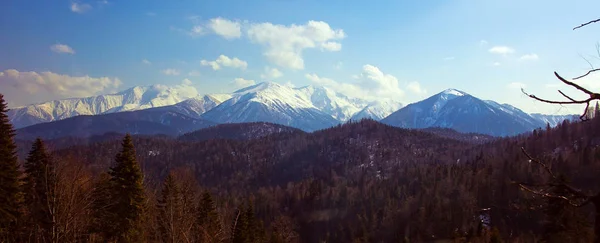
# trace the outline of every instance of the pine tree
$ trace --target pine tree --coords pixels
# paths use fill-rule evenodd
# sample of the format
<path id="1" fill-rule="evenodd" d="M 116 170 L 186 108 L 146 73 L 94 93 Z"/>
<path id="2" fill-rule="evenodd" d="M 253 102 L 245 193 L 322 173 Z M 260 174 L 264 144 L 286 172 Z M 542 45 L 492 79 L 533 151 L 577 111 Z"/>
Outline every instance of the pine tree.
<path id="1" fill-rule="evenodd" d="M 35 239 L 43 242 L 54 241 L 56 238 L 56 217 L 57 197 L 56 192 L 57 180 L 55 166 L 51 157 L 47 151 L 42 139 L 37 138 L 34 143 L 25 164 L 26 179 L 25 182 L 25 201 L 28 209 L 29 215 L 33 228 Z"/>
<path id="2" fill-rule="evenodd" d="M 161 192 L 161 197 L 158 202 L 159 217 L 158 221 L 159 223 L 160 235 L 164 242 L 178 242 L 183 239 L 179 239 L 177 229 L 178 231 L 178 226 L 177 222 L 181 219 L 183 212 L 181 202 L 181 192 L 180 187 L 172 174 L 169 174 L 163 184 L 163 188 Z"/>
<path id="3" fill-rule="evenodd" d="M 209 191 L 204 192 L 198 208 L 198 214 L 197 223 L 199 227 L 199 238 L 204 239 L 203 243 L 204 242 L 219 242 L 222 233 L 222 229 L 218 214 L 216 210 L 215 204 Z"/>
<path id="4" fill-rule="evenodd" d="M 15 132 L 7 116 L 8 109 L 2 94 L 0 94 L 0 241 L 10 241 L 15 240 L 17 226 L 21 219 L 22 194 L 20 186 L 21 173 L 18 164 L 18 159 L 16 153 L 16 146 L 14 140 Z"/>
<path id="5" fill-rule="evenodd" d="M 111 177 L 110 181 L 111 189 L 111 205 L 110 210 L 114 216 L 111 221 L 116 230 L 114 235 L 119 242 L 136 242 L 141 241 L 142 233 L 141 221 L 145 210 L 144 206 L 145 198 L 143 184 L 143 174 L 136 160 L 136 153 L 131 136 L 127 134 L 122 143 L 122 149 L 116 156 L 114 167 L 111 167 L 109 173 Z"/>
<path id="6" fill-rule="evenodd" d="M 594 118 L 597 117 L 599 117 L 600 115 L 600 107 L 598 102 L 597 100 L 594 112 Z"/>

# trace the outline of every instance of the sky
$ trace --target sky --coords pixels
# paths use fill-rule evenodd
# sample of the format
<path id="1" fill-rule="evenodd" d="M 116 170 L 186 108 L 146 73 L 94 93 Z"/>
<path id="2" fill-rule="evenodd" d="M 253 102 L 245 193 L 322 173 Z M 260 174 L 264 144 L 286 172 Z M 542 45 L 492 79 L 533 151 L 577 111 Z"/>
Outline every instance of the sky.
<path id="1" fill-rule="evenodd" d="M 480 98 L 510 104 L 530 113 L 563 114 L 581 113 L 583 107 L 547 105 L 533 100 L 522 93 L 521 88 L 540 97 L 551 99 L 561 99 L 558 88 L 575 98 L 585 98 L 578 91 L 561 84 L 554 76 L 555 71 L 568 78 L 579 76 L 600 63 L 600 52 L 596 47 L 600 39 L 600 23 L 573 31 L 576 26 L 599 17 L 600 0 L 555 1 L 523 0 L 388 1 L 320 0 L 181 0 L 175 1 L 153 0 L 83 0 L 77 1 L 5 0 L 0 2 L 0 91 L 11 107 L 57 99 L 89 96 L 116 92 L 140 85 L 164 84 L 169 86 L 186 85 L 202 94 L 230 92 L 256 83 L 268 81 L 296 87 L 311 85 L 326 86 L 350 96 L 368 99 L 393 99 L 409 105 L 451 87 Z M 587 88 L 600 90 L 600 75 L 595 74 L 576 81 Z"/>

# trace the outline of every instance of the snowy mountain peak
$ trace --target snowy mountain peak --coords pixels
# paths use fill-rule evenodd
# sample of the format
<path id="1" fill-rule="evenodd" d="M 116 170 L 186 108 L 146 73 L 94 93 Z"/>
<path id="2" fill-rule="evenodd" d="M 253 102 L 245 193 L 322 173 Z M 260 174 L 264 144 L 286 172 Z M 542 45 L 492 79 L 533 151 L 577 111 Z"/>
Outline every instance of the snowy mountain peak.
<path id="1" fill-rule="evenodd" d="M 234 94 L 239 94 L 254 93 L 265 90 L 272 89 L 286 88 L 291 89 L 280 84 L 272 82 L 262 82 L 257 84 L 240 89 L 234 92 Z"/>
<path id="2" fill-rule="evenodd" d="M 456 89 L 450 88 L 449 88 L 440 93 L 440 94 L 456 96 L 461 96 L 468 95 L 468 94 L 462 91 Z"/>

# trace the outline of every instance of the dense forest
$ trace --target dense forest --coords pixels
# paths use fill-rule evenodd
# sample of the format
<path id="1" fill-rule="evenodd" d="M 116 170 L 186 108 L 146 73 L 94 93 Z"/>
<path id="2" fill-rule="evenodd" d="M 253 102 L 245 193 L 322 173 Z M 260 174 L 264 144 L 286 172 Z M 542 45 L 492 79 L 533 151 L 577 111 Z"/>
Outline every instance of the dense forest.
<path id="1" fill-rule="evenodd" d="M 564 180 L 586 192 L 600 192 L 597 177 L 600 173 L 600 118 L 584 122 L 566 121 L 554 128 L 548 127 L 515 137 L 481 140 L 474 134 L 459 136 L 448 130 L 419 131 L 395 128 L 370 120 L 352 122 L 312 133 L 291 130 L 250 139 L 233 137 L 208 139 L 211 132 L 196 137 L 137 136 L 110 134 L 83 142 L 79 139 L 48 141 L 14 141 L 15 134 L 5 114 L 8 109 L 2 100 L 0 109 L 0 241 L 11 242 L 536 242 L 589 242 L 594 240 L 594 210 L 592 206 L 572 207 L 567 200 L 545 197 L 523 190 L 517 183 L 543 183 L 552 179 L 544 167 L 532 162 L 532 158 L 542 161 Z M 562 194 L 559 187 L 553 193 Z"/>

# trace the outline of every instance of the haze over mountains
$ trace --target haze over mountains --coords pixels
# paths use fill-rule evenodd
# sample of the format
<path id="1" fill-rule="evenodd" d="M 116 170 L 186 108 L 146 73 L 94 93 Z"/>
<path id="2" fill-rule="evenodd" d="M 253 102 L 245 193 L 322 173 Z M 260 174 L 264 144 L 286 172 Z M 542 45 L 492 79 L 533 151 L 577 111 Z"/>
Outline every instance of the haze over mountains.
<path id="1" fill-rule="evenodd" d="M 511 136 L 549 125 L 553 126 L 574 116 L 556 116 L 537 114 L 528 114 L 513 106 L 480 99 L 459 90 L 449 89 L 418 102 L 403 107 L 401 103 L 390 100 L 368 101 L 363 99 L 350 97 L 326 87 L 312 86 L 293 88 L 276 83 L 264 82 L 238 90 L 229 94 L 217 94 L 199 95 L 195 89 L 187 89 L 180 87 L 166 87 L 158 85 L 132 88 L 118 93 L 85 98 L 77 98 L 45 102 L 12 109 L 8 114 L 13 125 L 19 129 L 20 138 L 29 138 L 38 135 L 51 138 L 66 136 L 83 136 L 100 135 L 104 132 L 127 132 L 137 134 L 163 134 L 176 136 L 185 133 L 219 124 L 258 122 L 267 122 L 296 128 L 309 132 L 328 128 L 351 120 L 372 119 L 393 126 L 405 128 L 425 128 L 434 127 L 449 128 L 465 133 L 477 133 L 495 136 Z M 57 132 L 57 128 L 65 131 Z"/>

